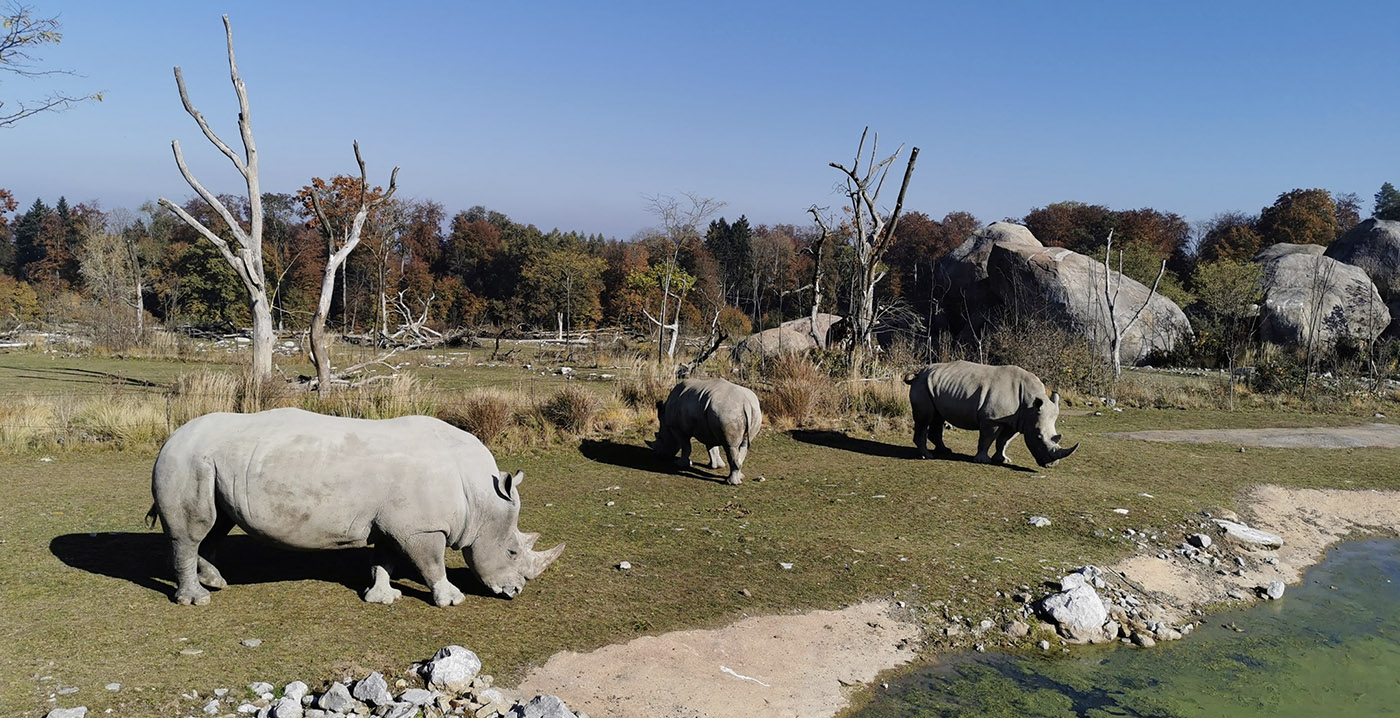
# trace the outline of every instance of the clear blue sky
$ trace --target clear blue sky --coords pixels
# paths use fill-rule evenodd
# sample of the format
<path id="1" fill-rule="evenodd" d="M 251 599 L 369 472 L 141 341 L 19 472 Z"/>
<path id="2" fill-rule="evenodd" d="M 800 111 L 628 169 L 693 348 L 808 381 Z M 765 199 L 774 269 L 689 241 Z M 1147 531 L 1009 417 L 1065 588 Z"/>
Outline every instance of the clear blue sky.
<path id="1" fill-rule="evenodd" d="M 805 223 L 808 205 L 840 205 L 832 161 L 849 162 L 865 125 L 879 132 L 882 149 L 915 145 L 922 149 L 906 206 L 936 217 L 960 209 L 989 222 L 1062 200 L 1178 212 L 1193 222 L 1227 210 L 1257 211 L 1288 189 L 1315 187 L 1360 194 L 1364 214 L 1382 181 L 1400 182 L 1399 3 L 1387 2 L 605 2 L 133 2 L 29 0 L 39 14 L 61 14 L 65 40 L 44 53 L 45 64 L 84 74 L 62 81 L 70 91 L 105 91 L 105 100 L 0 130 L 0 181 L 25 207 L 37 197 L 133 208 L 162 194 L 178 201 L 193 195 L 173 164 L 169 142 L 179 138 L 198 178 L 217 191 L 241 192 L 241 180 L 180 107 L 171 67 L 182 66 L 194 104 L 237 149 L 236 101 L 228 78 L 221 13 L 231 15 L 240 70 L 249 90 L 266 191 L 293 192 L 312 177 L 355 172 L 351 141 L 358 138 L 373 182 L 381 185 L 399 164 L 401 196 L 437 200 L 451 213 L 479 204 L 504 212 L 518 222 L 626 237 L 653 223 L 642 196 L 691 192 L 727 201 L 723 214 L 762 223 Z M 37 93 L 20 81 L 0 76 L 5 97 Z"/>

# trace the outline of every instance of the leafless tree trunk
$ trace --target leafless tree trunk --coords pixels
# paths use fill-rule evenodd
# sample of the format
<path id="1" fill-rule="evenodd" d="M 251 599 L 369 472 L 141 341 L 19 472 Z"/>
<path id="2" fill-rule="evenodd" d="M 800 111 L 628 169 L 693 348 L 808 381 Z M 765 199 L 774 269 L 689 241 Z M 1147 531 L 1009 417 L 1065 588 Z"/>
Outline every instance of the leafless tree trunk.
<path id="1" fill-rule="evenodd" d="M 326 334 L 326 320 L 330 310 L 337 271 L 360 242 L 364 225 L 372 209 L 390 199 L 395 192 L 398 167 L 393 168 L 387 192 L 373 199 L 367 199 L 368 185 L 365 165 L 356 140 L 354 150 L 360 173 L 360 204 L 349 226 L 341 227 L 338 232 L 324 211 L 315 188 L 311 188 L 312 205 L 322 234 L 327 243 L 327 261 L 324 272 L 316 311 L 310 325 L 310 338 L 311 358 L 317 374 L 317 390 L 323 392 L 329 387 L 331 364 Z"/>
<path id="2" fill-rule="evenodd" d="M 665 274 L 662 280 L 659 319 L 646 314 L 652 322 L 658 325 L 658 362 L 673 358 L 678 340 L 682 299 L 672 292 L 672 284 L 678 265 L 679 254 L 685 240 L 699 237 L 698 225 L 724 205 L 720 200 L 702 197 L 692 193 L 684 193 L 690 205 L 685 207 L 679 199 L 670 196 L 656 195 L 645 198 L 649 211 L 661 218 L 663 234 L 670 245 L 664 266 Z M 668 323 L 670 313 L 669 302 L 674 296 L 677 300 L 673 320 Z M 665 334 L 668 329 L 672 333 L 668 349 Z"/>
<path id="3" fill-rule="evenodd" d="M 851 332 L 848 354 L 853 376 L 859 373 L 861 355 L 868 357 L 874 352 L 872 340 L 875 310 L 875 286 L 887 273 L 880 268 L 883 259 L 893 241 L 906 192 L 920 148 L 912 148 L 893 211 L 886 215 L 878 207 L 879 196 L 890 167 L 903 149 L 902 145 L 889 157 L 877 162 L 878 133 L 872 138 L 867 167 L 862 171 L 861 162 L 865 143 L 869 130 L 868 126 L 863 133 L 852 167 L 848 168 L 839 163 L 831 162 L 830 166 L 841 171 L 846 177 L 845 184 L 852 215 L 857 273 L 849 328 Z"/>
<path id="4" fill-rule="evenodd" d="M 208 140 L 233 163 L 245 180 L 249 203 L 249 227 L 246 231 L 229 209 L 194 177 L 186 165 L 178 139 L 171 143 L 177 165 L 184 179 L 223 220 L 235 240 L 232 245 L 173 202 L 163 197 L 157 200 L 214 245 L 243 283 L 252 317 L 252 373 L 255 381 L 266 381 L 272 379 L 272 352 L 275 339 L 263 265 L 262 242 L 264 216 L 259 182 L 257 153 L 250 121 L 250 108 L 246 87 L 237 70 L 231 27 L 227 16 L 223 15 L 231 79 L 239 102 L 239 126 L 245 154 L 242 159 L 216 135 L 202 115 L 190 102 L 180 67 L 173 68 L 184 109 L 194 118 Z"/>
<path id="5" fill-rule="evenodd" d="M 1131 316 L 1121 328 L 1115 313 L 1116 301 L 1123 282 L 1123 253 L 1120 249 L 1119 257 L 1118 282 L 1116 287 L 1111 285 L 1110 271 L 1111 251 L 1113 231 L 1109 231 L 1104 252 L 1104 300 L 1111 329 L 1110 344 L 1110 354 L 1115 382 L 1121 377 L 1121 346 L 1122 336 L 1132 328 L 1154 296 L 1166 269 L 1166 260 L 1163 261 L 1158 274 L 1144 302 Z"/>
<path id="6" fill-rule="evenodd" d="M 805 251 L 811 254 L 813 261 L 812 282 L 813 298 L 809 314 L 810 320 L 809 332 L 817 346 L 822 349 L 827 349 L 827 332 L 819 331 L 817 327 L 818 317 L 823 299 L 822 287 L 825 273 L 824 258 L 824 251 L 826 243 L 831 234 L 828 224 L 821 214 L 819 208 L 814 205 L 808 209 L 819 229 L 819 235 Z"/>

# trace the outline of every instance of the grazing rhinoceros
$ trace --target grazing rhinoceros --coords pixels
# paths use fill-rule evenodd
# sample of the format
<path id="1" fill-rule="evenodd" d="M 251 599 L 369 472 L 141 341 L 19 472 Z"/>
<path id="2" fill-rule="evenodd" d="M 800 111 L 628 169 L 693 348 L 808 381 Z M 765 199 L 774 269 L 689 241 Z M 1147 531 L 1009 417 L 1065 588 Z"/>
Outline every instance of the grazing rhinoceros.
<path id="1" fill-rule="evenodd" d="M 910 385 L 910 400 L 915 424 L 914 443 L 923 458 L 930 458 L 926 442 L 931 429 L 936 452 L 948 452 L 942 438 L 944 421 L 958 428 L 979 431 L 977 462 L 1002 464 L 1006 461 L 1005 446 L 1019 433 L 1024 434 L 1025 444 L 1040 466 L 1049 466 L 1073 453 L 1079 444 L 1065 450 L 1060 445 L 1061 436 L 1056 432 L 1055 423 L 1059 413 L 1059 393 L 1047 397 L 1044 385 L 1035 375 L 1017 366 L 992 366 L 964 361 L 931 364 L 916 375 L 906 375 L 903 380 Z M 995 442 L 995 455 L 988 454 Z"/>
<path id="2" fill-rule="evenodd" d="M 152 478 L 154 504 L 147 518 L 159 517 L 171 542 L 177 586 L 173 599 L 180 604 L 206 605 L 211 594 L 203 587 L 222 588 L 228 584 L 209 559 L 213 546 L 236 525 L 253 535 L 288 548 L 311 550 L 376 545 L 376 555 L 364 601 L 390 604 L 402 594 L 389 584 L 397 548 L 421 574 L 438 606 L 461 604 L 465 595 L 445 578 L 445 548 L 459 549 L 486 587 L 511 599 L 562 553 L 563 543 L 544 553 L 531 550 L 538 534 L 523 534 L 517 529 L 523 473 L 500 473 L 490 453 L 476 437 L 431 417 L 410 416 L 380 421 L 327 416 L 289 407 L 252 414 L 213 413 L 188 421 L 168 438 L 157 457 Z"/>
<path id="3" fill-rule="evenodd" d="M 742 467 L 751 442 L 760 429 L 762 418 L 759 402 L 753 391 L 720 378 L 708 379 L 686 379 L 675 386 L 664 402 L 656 402 L 659 427 L 655 441 L 647 442 L 660 458 L 676 457 L 675 464 L 681 468 L 690 467 L 691 437 L 706 445 L 709 455 L 709 468 L 716 469 L 726 466 L 720 450 L 727 456 L 730 467 L 727 482 L 737 486 L 743 479 Z"/>

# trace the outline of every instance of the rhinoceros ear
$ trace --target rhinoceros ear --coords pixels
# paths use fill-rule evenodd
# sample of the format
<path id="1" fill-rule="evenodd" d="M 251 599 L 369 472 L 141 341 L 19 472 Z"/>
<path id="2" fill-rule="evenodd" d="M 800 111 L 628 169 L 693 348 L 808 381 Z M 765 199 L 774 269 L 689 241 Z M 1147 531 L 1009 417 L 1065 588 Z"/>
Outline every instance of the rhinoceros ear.
<path id="1" fill-rule="evenodd" d="M 1061 399 L 1060 395 L 1057 391 L 1052 393 L 1050 398 L 1051 402 L 1057 406 L 1060 404 Z"/>
<path id="2" fill-rule="evenodd" d="M 523 481 L 524 476 L 523 471 L 517 471 L 513 475 L 508 472 L 494 478 L 493 487 L 498 496 L 507 501 L 513 501 L 512 495 Z"/>

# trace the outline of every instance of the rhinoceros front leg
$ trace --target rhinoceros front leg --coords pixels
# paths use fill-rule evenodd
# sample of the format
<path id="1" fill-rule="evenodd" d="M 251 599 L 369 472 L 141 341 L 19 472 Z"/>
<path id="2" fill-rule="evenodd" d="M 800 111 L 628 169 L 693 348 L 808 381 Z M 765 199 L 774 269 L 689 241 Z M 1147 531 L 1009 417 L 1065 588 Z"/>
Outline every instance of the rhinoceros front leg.
<path id="1" fill-rule="evenodd" d="M 728 451 L 727 447 L 715 446 L 708 449 L 709 465 L 710 469 L 715 470 L 725 468 L 726 464 L 722 454 Z"/>
<path id="2" fill-rule="evenodd" d="M 686 469 L 692 466 L 690 459 L 692 448 L 692 444 L 691 437 L 673 431 L 672 438 L 679 450 L 678 454 L 674 461 L 674 466 L 681 469 Z"/>
<path id="3" fill-rule="evenodd" d="M 1007 444 L 1019 433 L 1008 427 L 1000 427 L 995 442 L 995 453 L 992 457 L 992 461 L 997 464 L 1003 464 L 1007 462 L 1007 457 L 1005 451 Z"/>
<path id="4" fill-rule="evenodd" d="M 174 599 L 178 605 L 207 605 L 210 600 L 210 592 L 200 584 L 198 577 L 198 567 L 201 560 L 198 554 L 199 539 L 185 536 L 172 536 L 172 554 L 177 583 Z"/>
<path id="5" fill-rule="evenodd" d="M 446 579 L 445 562 L 446 538 L 445 534 L 437 532 L 413 534 L 402 544 L 405 554 L 420 572 L 425 582 L 431 587 L 434 603 L 440 607 L 461 604 L 465 599 L 465 595 Z"/>
<path id="6" fill-rule="evenodd" d="M 981 427 L 979 432 L 977 453 L 973 460 L 979 463 L 1002 463 L 991 456 L 990 452 L 994 443 L 1004 446 L 1004 442 L 996 442 L 1000 428 L 997 424 L 986 424 Z"/>
<path id="7" fill-rule="evenodd" d="M 376 545 L 374 563 L 371 568 L 371 584 L 364 592 L 362 596 L 364 601 L 390 605 L 403 595 L 399 589 L 393 588 L 390 584 L 395 561 L 393 553 L 387 546 Z"/>

